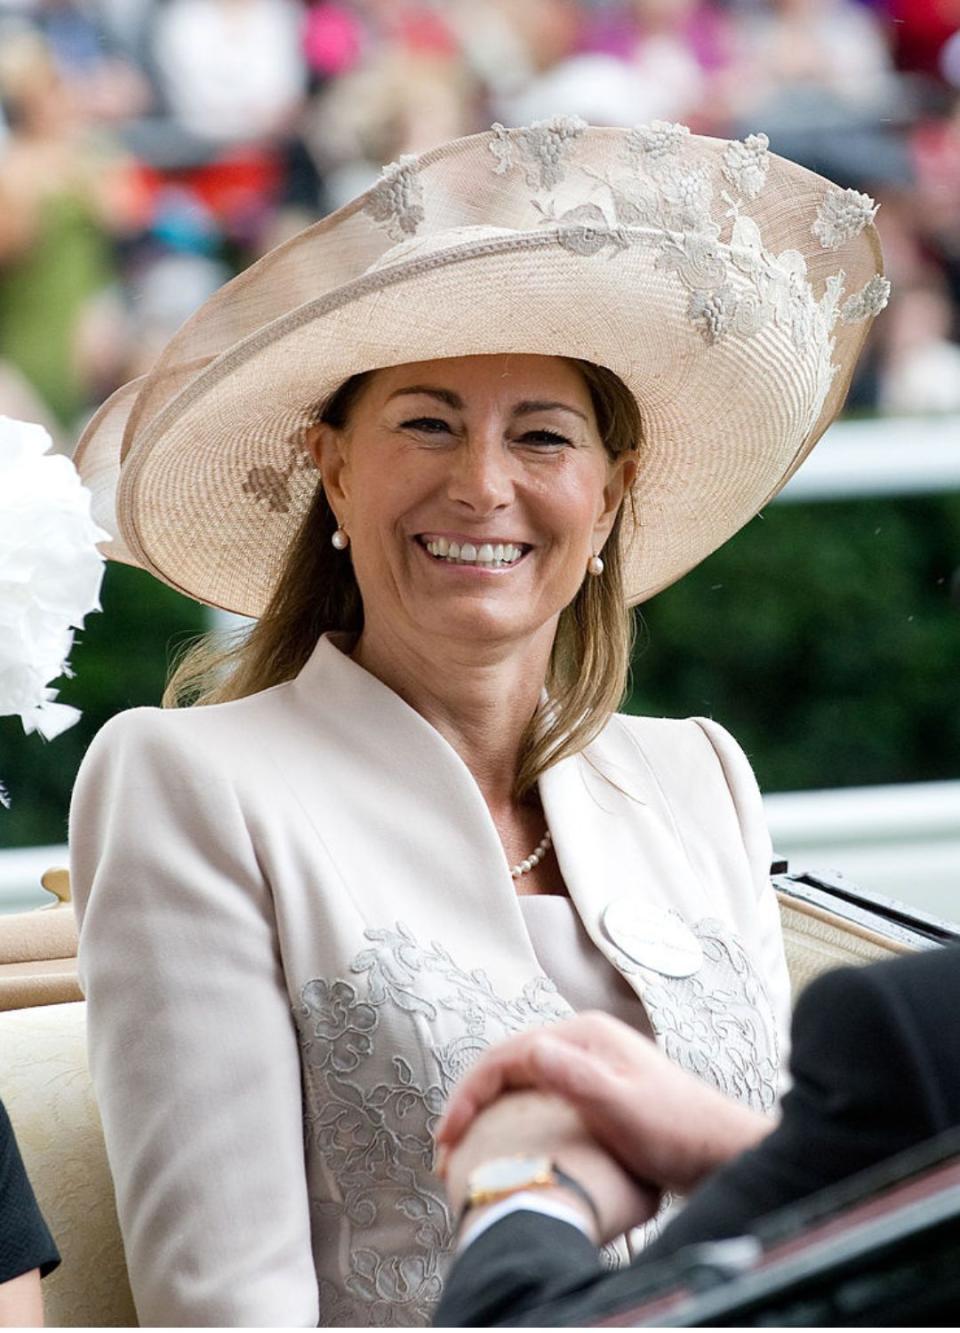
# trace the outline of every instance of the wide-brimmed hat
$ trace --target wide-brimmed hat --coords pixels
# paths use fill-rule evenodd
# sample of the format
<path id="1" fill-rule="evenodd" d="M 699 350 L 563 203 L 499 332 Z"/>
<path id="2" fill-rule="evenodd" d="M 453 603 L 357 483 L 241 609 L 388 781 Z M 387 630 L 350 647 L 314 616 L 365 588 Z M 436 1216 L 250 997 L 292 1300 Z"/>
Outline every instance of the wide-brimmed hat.
<path id="1" fill-rule="evenodd" d="M 95 415 L 77 448 L 76 463 L 94 495 L 94 516 L 116 538 L 107 551 L 203 602 L 256 617 L 273 593 L 285 554 L 319 481 L 303 440 L 320 402 L 353 373 L 394 364 L 477 354 L 531 353 L 584 359 L 612 369 L 636 397 L 643 424 L 633 517 L 625 515 L 625 587 L 630 604 L 651 597 L 716 549 L 778 492 L 840 410 L 871 319 L 888 299 L 871 200 L 771 154 L 764 134 L 732 142 L 697 136 L 665 122 L 631 129 L 595 128 L 565 117 L 517 129 L 495 128 L 387 166 L 380 180 L 354 201 L 274 250 L 209 298 L 168 344 L 150 375 L 119 390 Z"/>

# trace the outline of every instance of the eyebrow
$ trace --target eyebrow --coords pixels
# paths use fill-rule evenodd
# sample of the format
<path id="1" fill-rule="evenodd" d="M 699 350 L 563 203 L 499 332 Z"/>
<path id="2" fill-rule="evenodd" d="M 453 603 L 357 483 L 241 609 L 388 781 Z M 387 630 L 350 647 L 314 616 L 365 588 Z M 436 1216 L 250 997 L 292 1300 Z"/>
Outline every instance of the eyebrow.
<path id="1" fill-rule="evenodd" d="M 388 398 L 388 402 L 400 396 L 413 395 L 425 395 L 435 399 L 455 410 L 463 410 L 465 401 L 454 391 L 438 387 L 423 385 L 413 385 L 396 390 Z M 513 408 L 511 415 L 515 417 L 551 410 L 559 410 L 573 414 L 586 422 L 588 418 L 582 411 L 559 401 L 545 400 L 523 400 Z"/>

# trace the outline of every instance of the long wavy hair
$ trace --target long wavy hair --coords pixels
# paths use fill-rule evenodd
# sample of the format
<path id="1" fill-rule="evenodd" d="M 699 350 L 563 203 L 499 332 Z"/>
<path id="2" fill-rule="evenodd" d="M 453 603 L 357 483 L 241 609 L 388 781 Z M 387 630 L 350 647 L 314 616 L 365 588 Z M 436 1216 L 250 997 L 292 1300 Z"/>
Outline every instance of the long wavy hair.
<path id="1" fill-rule="evenodd" d="M 333 548 L 330 540 L 338 524 L 320 484 L 292 541 L 272 598 L 253 629 L 207 634 L 186 649 L 172 671 L 162 700 L 165 707 L 197 706 L 238 699 L 292 679 L 301 671 L 321 635 L 331 631 L 359 634 L 363 627 L 363 603 L 351 560 Z M 634 619 L 625 604 L 623 581 L 623 505 L 603 549 L 604 573 L 585 577 L 575 598 L 561 613 L 545 681 L 548 701 L 530 720 L 522 740 L 514 793 L 521 800 L 534 788 L 541 774 L 560 759 L 583 750 L 606 724 L 626 693 Z M 589 362 L 570 359 L 586 381 L 604 448 L 614 460 L 641 447 L 642 423 L 634 397 L 614 372 Z M 316 409 L 315 420 L 343 430 L 373 372 L 362 372 L 348 379 Z M 633 496 L 628 493 L 623 504 L 633 506 Z"/>

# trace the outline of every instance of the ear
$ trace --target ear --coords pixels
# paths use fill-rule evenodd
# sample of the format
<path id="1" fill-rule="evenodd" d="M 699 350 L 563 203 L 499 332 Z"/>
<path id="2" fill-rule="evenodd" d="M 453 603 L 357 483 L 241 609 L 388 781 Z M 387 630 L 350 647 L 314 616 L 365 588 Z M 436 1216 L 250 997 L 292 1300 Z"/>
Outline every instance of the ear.
<path id="1" fill-rule="evenodd" d="M 308 429 L 304 442 L 320 473 L 325 493 L 338 521 L 345 522 L 348 508 L 348 494 L 344 483 L 347 460 L 345 434 L 326 423 L 318 423 Z"/>
<path id="2" fill-rule="evenodd" d="M 611 461 L 607 483 L 603 492 L 603 507 L 594 526 L 594 550 L 599 552 L 608 538 L 625 495 L 635 481 L 638 466 L 636 453 L 632 451 L 623 454 Z"/>

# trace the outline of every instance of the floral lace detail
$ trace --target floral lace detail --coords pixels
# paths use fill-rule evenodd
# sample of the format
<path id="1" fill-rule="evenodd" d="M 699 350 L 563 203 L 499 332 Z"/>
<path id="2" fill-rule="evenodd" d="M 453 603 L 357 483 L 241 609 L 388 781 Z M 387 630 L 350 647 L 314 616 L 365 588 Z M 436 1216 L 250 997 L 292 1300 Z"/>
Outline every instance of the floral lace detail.
<path id="1" fill-rule="evenodd" d="M 816 218 L 812 226 L 812 231 L 824 248 L 834 249 L 859 235 L 874 218 L 878 207 L 871 197 L 852 189 L 841 189 L 835 187 L 828 192 L 818 210 Z"/>
<path id="2" fill-rule="evenodd" d="M 456 1081 L 490 1043 L 529 1027 L 569 1017 L 572 1011 L 545 976 L 536 976 L 510 1001 L 500 996 L 483 970 L 464 972 L 438 942 L 424 948 L 401 922 L 392 929 L 369 929 L 364 934 L 370 945 L 349 966 L 354 979 L 313 979 L 302 986 L 298 1013 L 306 1101 L 305 1122 L 308 1150 L 319 1152 L 334 1198 L 313 1209 L 321 1227 L 345 1227 L 349 1260 L 340 1285 L 321 1278 L 321 1322 L 332 1325 L 417 1326 L 427 1323 L 441 1289 L 441 1275 L 452 1244 L 452 1225 L 443 1195 L 431 1171 L 435 1129 L 445 1101 Z M 397 1239 L 402 1233 L 405 1252 L 397 1253 Z"/>
<path id="3" fill-rule="evenodd" d="M 270 464 L 254 466 L 248 470 L 241 488 L 244 493 L 259 501 L 265 501 L 270 513 L 288 514 L 293 504 L 289 483 L 296 470 L 304 470 L 312 466 L 311 460 L 303 452 L 299 445 L 291 445 L 288 466 L 282 469 Z"/>
<path id="4" fill-rule="evenodd" d="M 647 159 L 648 165 L 673 156 L 681 150 L 690 133 L 689 128 L 682 124 L 656 120 L 647 125 L 638 126 L 629 131 L 626 141 L 627 152 L 633 156 Z"/>
<path id="5" fill-rule="evenodd" d="M 370 190 L 363 208 L 375 221 L 384 224 L 391 238 L 398 241 L 415 234 L 424 217 L 422 184 L 417 167 L 417 158 L 412 155 L 404 155 L 395 162 L 384 167 L 379 182 Z"/>
<path id="6" fill-rule="evenodd" d="M 769 169 L 768 139 L 762 134 L 726 145 L 720 175 L 733 188 L 715 199 L 713 181 L 705 165 L 690 161 L 683 151 L 690 135 L 685 126 L 655 122 L 634 129 L 627 135 L 624 161 L 631 169 L 628 175 L 601 176 L 584 165 L 581 172 L 601 185 L 610 202 L 594 199 L 557 213 L 554 200 L 532 201 L 543 222 L 556 227 L 558 244 L 578 256 L 614 255 L 633 245 L 644 244 L 656 249 L 656 267 L 675 272 L 688 291 L 687 315 L 711 345 L 731 336 L 751 338 L 771 322 L 787 333 L 798 351 L 807 352 L 815 336 L 832 353 L 831 332 L 836 316 L 834 296 L 814 299 L 803 256 L 794 249 L 775 254 L 765 249 L 758 224 L 742 209 L 764 189 Z M 818 400 L 823 401 L 833 372 L 829 354 L 819 367 Z"/>
<path id="7" fill-rule="evenodd" d="M 567 155 L 572 144 L 587 128 L 587 123 L 577 116 L 558 116 L 551 119 L 532 123 L 528 126 L 508 129 L 498 122 L 494 124 L 489 149 L 495 160 L 494 170 L 498 174 L 505 174 L 514 168 L 519 160 L 523 163 L 526 181 L 531 188 L 551 189 L 558 185 L 564 176 Z"/>
<path id="8" fill-rule="evenodd" d="M 691 927 L 703 949 L 704 963 L 694 975 L 684 978 L 669 978 L 642 967 L 617 950 L 617 964 L 624 972 L 644 975 L 643 998 L 651 1023 L 667 1055 L 678 1064 L 756 1110 L 770 1111 L 776 1100 L 779 1057 L 776 1027 L 767 994 L 740 940 L 722 922 L 705 918 Z"/>
<path id="9" fill-rule="evenodd" d="M 731 141 L 723 153 L 723 174 L 738 192 L 750 200 L 756 198 L 764 187 L 769 167 L 769 138 L 764 134 L 749 135 L 744 141 Z"/>
<path id="10" fill-rule="evenodd" d="M 891 288 L 890 281 L 881 275 L 875 275 L 861 290 L 848 298 L 841 307 L 840 318 L 846 324 L 858 322 L 874 317 L 888 305 Z"/>

